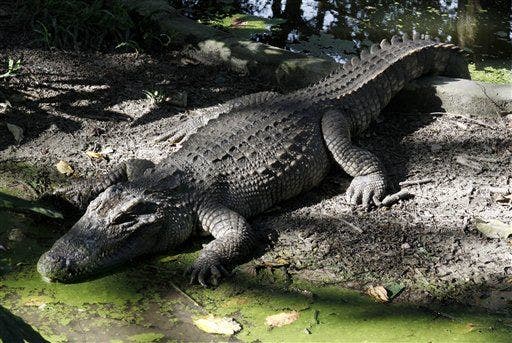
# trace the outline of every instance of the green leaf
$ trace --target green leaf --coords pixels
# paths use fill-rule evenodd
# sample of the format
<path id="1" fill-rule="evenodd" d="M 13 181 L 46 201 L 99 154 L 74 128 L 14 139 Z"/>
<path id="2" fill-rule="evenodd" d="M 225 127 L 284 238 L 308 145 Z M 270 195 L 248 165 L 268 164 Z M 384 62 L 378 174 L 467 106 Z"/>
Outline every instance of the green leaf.
<path id="1" fill-rule="evenodd" d="M 405 288 L 406 287 L 402 284 L 398 283 L 393 283 L 385 286 L 389 300 L 391 300 L 398 296 Z"/>
<path id="2" fill-rule="evenodd" d="M 44 206 L 38 203 L 39 202 L 30 201 L 3 193 L 0 193 L 0 208 L 4 208 L 9 209 L 15 211 L 28 211 L 36 213 L 52 218 L 58 219 L 62 219 L 63 215 L 59 212 Z"/>

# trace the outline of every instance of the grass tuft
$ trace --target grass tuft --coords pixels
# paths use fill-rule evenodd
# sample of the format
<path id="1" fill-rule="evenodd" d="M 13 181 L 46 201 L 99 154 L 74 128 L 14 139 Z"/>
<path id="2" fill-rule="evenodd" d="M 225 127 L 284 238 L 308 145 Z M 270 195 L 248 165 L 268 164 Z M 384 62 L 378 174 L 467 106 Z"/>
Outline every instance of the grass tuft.
<path id="1" fill-rule="evenodd" d="M 66 50 L 112 50 L 122 48 L 138 51 L 143 47 L 150 48 L 157 46 L 167 46 L 173 37 L 162 37 L 153 23 L 149 19 L 136 16 L 125 7 L 120 0 L 20 0 L 18 4 L 18 22 L 31 27 L 35 35 L 35 42 L 49 49 L 55 48 Z"/>

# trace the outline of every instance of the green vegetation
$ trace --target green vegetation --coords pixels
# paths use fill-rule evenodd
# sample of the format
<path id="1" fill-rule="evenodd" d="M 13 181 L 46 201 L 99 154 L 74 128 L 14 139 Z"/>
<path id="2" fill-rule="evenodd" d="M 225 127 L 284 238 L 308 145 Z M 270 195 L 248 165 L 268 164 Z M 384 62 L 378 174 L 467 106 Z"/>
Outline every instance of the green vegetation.
<path id="1" fill-rule="evenodd" d="M 140 334 L 129 337 L 128 339 L 130 342 L 141 343 L 146 343 L 157 342 L 161 340 L 166 337 L 162 334 L 158 333 L 143 333 L 145 334 Z"/>
<path id="2" fill-rule="evenodd" d="M 67 1 L 63 0 L 25 0 L 20 2 L 19 9 L 18 21 L 31 27 L 36 35 L 36 42 L 48 48 L 55 48 L 69 50 L 110 50 L 122 48 L 133 49 L 138 52 L 142 47 L 149 48 L 156 46 L 168 45 L 174 40 L 168 35 L 161 35 L 151 21 L 146 18 L 132 18 L 131 13 L 125 8 L 120 0 L 107 1 L 103 0 L 84 1 L 78 0 Z"/>
<path id="3" fill-rule="evenodd" d="M 38 213 L 51 218 L 62 219 L 63 215 L 60 213 L 36 202 L 23 199 L 19 198 L 6 194 L 0 193 L 0 208 L 8 209 L 16 211 L 30 211 L 34 213 Z"/>
<path id="4" fill-rule="evenodd" d="M 0 74 L 0 79 L 6 79 L 17 75 L 17 74 L 21 68 L 21 60 L 19 59 L 15 61 L 14 59 L 10 58 L 8 58 L 6 71 L 2 74 Z"/>
<path id="5" fill-rule="evenodd" d="M 286 20 L 278 18 L 271 19 L 258 17 L 244 14 L 235 14 L 233 15 L 228 15 L 207 21 L 209 25 L 215 26 L 228 31 L 240 38 L 246 39 L 250 39 L 253 35 L 258 34 L 270 33 L 273 26 L 283 23 Z"/>
<path id="6" fill-rule="evenodd" d="M 166 96 L 164 92 L 163 91 L 155 90 L 151 91 L 147 90 L 144 90 L 143 92 L 146 96 L 146 98 L 156 104 L 161 103 L 165 100 Z"/>
<path id="7" fill-rule="evenodd" d="M 500 83 L 505 84 L 512 83 L 512 65 L 508 67 L 492 66 L 477 67 L 474 62 L 468 65 L 470 72 L 472 80 L 478 81 L 494 83 Z"/>

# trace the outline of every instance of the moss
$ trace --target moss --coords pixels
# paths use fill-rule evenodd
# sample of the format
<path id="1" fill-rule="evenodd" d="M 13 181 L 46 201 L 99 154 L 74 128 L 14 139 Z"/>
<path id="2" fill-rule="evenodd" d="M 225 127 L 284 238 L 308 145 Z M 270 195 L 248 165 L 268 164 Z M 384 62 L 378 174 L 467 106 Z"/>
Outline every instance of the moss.
<path id="1" fill-rule="evenodd" d="M 49 189 L 67 182 L 64 178 L 53 171 L 46 168 L 39 167 L 28 163 L 20 162 L 0 162 L 0 192 L 30 200 L 34 199 L 39 194 Z"/>
<path id="2" fill-rule="evenodd" d="M 158 342 L 165 338 L 165 335 L 158 333 L 143 333 L 145 334 L 140 334 L 132 336 L 128 338 L 129 341 L 139 343 L 143 343 Z"/>
<path id="3" fill-rule="evenodd" d="M 235 14 L 230 16 L 226 16 L 221 18 L 209 21 L 208 24 L 219 27 L 228 31 L 239 38 L 250 39 L 252 35 L 259 34 L 269 33 L 272 27 L 282 23 L 286 20 L 277 18 L 271 19 L 258 17 L 245 14 Z"/>
<path id="4" fill-rule="evenodd" d="M 478 66 L 474 63 L 469 64 L 469 69 L 471 76 L 472 80 L 493 83 L 508 84 L 512 83 L 512 71 L 510 67 L 506 67 L 492 66 L 491 65 L 485 66 Z"/>

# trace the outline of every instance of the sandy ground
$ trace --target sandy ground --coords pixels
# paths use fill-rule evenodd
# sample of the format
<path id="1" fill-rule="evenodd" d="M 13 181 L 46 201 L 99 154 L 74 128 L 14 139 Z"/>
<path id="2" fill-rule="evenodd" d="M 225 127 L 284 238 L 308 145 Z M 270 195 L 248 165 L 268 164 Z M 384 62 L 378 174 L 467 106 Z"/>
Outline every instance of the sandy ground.
<path id="1" fill-rule="evenodd" d="M 512 241 L 485 237 L 474 228 L 476 218 L 512 223 L 511 202 L 499 201 L 500 195 L 492 193 L 489 187 L 510 187 L 512 161 L 511 126 L 499 119 L 477 123 L 443 115 L 416 113 L 392 113 L 388 112 L 358 140 L 361 145 L 376 153 L 384 162 L 396 189 L 401 181 L 429 179 L 427 183 L 403 187 L 415 195 L 413 199 L 369 212 L 347 205 L 343 193 L 351 179 L 336 167 L 321 186 L 256 218 L 254 222 L 260 229 L 278 232 L 278 238 L 273 249 L 248 266 L 280 264 L 292 275 L 323 283 L 336 283 L 359 289 L 381 284 L 401 284 L 406 287 L 400 298 L 405 301 L 457 300 L 502 311 L 511 311 L 512 287 Z M 1 88 L 13 106 L 0 115 L 0 161 L 18 160 L 53 169 L 58 160 L 65 160 L 74 168 L 76 176 L 85 177 L 106 171 L 121 161 L 133 157 L 144 157 L 157 161 L 175 149 L 171 142 L 154 143 L 155 138 L 187 119 L 188 110 L 213 105 L 241 95 L 271 89 L 271 85 L 215 67 L 200 65 L 175 53 L 152 56 L 144 54 L 75 54 L 9 47 L 0 49 L 0 62 L 10 56 L 24 59 L 21 74 Z M 185 108 L 172 105 L 168 100 L 158 104 L 147 98 L 144 91 L 161 91 L 169 98 L 186 92 L 188 100 Z M 18 145 L 4 123 L 15 124 L 24 130 L 24 139 Z M 464 155 L 471 156 L 481 169 L 467 167 L 456 162 Z M 85 151 L 106 151 L 108 159 L 91 159 Z"/>

